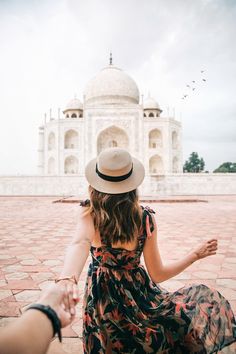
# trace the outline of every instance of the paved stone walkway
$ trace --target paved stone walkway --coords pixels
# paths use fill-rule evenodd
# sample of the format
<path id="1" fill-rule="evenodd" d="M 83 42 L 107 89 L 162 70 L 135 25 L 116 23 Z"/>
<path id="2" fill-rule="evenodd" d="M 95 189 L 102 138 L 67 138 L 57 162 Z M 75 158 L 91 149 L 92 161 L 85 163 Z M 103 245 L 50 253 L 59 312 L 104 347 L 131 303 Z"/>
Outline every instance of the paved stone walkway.
<path id="1" fill-rule="evenodd" d="M 48 286 L 60 271 L 63 264 L 64 252 L 76 223 L 77 203 L 52 203 L 58 198 L 46 197 L 0 197 L 0 326 L 4 326 L 20 315 L 23 308 L 38 298 L 41 290 Z M 218 254 L 197 262 L 189 267 L 186 271 L 172 279 L 161 284 L 169 290 L 175 290 L 185 284 L 202 283 L 214 287 L 228 299 L 236 313 L 236 196 L 213 196 L 197 198 L 208 202 L 156 203 L 148 203 L 156 212 L 156 216 L 159 232 L 158 236 L 161 255 L 165 263 L 181 258 L 193 247 L 202 241 L 216 236 L 219 241 L 219 249 Z M 61 346 L 56 339 L 50 344 L 49 354 L 82 353 L 81 335 L 82 325 L 82 311 L 80 302 L 76 319 L 70 327 L 63 330 L 63 343 Z M 79 282 L 79 289 L 82 297 L 89 259 Z M 198 199 L 195 197 L 182 197 L 183 199 Z"/>

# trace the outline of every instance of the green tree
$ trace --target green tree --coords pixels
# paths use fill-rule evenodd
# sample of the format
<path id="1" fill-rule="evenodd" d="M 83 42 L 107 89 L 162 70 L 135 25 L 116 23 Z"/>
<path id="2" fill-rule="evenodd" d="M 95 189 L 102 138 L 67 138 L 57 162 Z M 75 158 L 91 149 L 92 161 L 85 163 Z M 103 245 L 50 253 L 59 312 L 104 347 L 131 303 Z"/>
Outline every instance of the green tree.
<path id="1" fill-rule="evenodd" d="M 183 169 L 184 172 L 192 172 L 197 173 L 203 171 L 205 166 L 205 163 L 203 159 L 199 157 L 197 152 L 192 152 L 190 155 L 189 159 L 185 162 Z"/>
<path id="2" fill-rule="evenodd" d="M 215 173 L 236 173 L 236 163 L 228 162 L 224 162 L 226 163 L 221 164 L 218 168 L 213 171 Z"/>

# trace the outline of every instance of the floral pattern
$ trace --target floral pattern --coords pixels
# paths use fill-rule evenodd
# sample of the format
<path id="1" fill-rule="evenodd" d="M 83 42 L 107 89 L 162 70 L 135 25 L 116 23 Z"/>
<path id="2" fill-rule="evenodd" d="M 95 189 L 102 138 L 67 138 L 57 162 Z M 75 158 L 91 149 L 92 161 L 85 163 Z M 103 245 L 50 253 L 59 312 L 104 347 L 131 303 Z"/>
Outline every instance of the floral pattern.
<path id="1" fill-rule="evenodd" d="M 137 249 L 133 251 L 109 247 L 102 238 L 102 247 L 91 247 L 92 262 L 89 267 L 84 296 L 83 339 L 84 353 L 99 354 L 119 353 L 128 354 L 154 353 L 173 354 L 196 353 L 214 353 L 227 346 L 230 351 L 230 344 L 236 341 L 236 325 L 234 316 L 229 303 L 219 292 L 202 284 L 194 284 L 188 287 L 183 287 L 174 292 L 168 292 L 158 284 L 152 282 L 145 269 L 140 263 L 140 259 L 146 238 L 151 236 L 153 225 L 151 215 L 154 211 L 148 207 L 143 208 L 143 226 L 138 241 Z"/>

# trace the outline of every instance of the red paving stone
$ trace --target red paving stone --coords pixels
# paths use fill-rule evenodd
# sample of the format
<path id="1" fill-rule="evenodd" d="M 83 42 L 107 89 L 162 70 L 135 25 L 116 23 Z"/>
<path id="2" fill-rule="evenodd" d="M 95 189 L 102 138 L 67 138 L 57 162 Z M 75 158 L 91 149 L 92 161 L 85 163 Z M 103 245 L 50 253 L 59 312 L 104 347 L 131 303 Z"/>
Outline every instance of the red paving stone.
<path id="1" fill-rule="evenodd" d="M 9 289 L 13 290 L 18 289 L 18 290 L 22 289 L 23 290 L 28 289 L 26 290 L 35 289 L 39 289 L 38 285 L 31 279 L 27 280 L 23 279 L 24 280 L 15 280 L 11 281 L 11 280 L 6 283 L 6 285 L 1 286 L 1 289 Z"/>
<path id="2" fill-rule="evenodd" d="M 46 288 L 58 274 L 63 264 L 64 252 L 75 227 L 78 203 L 52 203 L 60 198 L 46 197 L 0 197 L 0 318 L 0 328 L 18 317 L 26 305 L 38 298 L 41 290 Z M 236 312 L 236 196 L 211 196 L 191 197 L 181 196 L 183 197 L 166 198 L 158 203 L 154 202 L 142 202 L 143 206 L 149 204 L 156 212 L 155 216 L 158 227 L 159 246 L 163 261 L 167 263 L 179 259 L 201 242 L 210 238 L 218 237 L 219 249 L 217 255 L 206 258 L 193 264 L 185 271 L 172 279 L 160 284 L 167 289 L 173 291 L 184 285 L 189 285 L 193 283 L 202 283 L 215 288 L 227 298 Z M 82 300 L 77 307 L 77 317 L 71 326 L 63 330 L 63 343 L 61 346 L 56 339 L 50 345 L 49 354 L 82 353 Z M 82 298 L 89 259 L 79 281 L 79 288 L 80 298 Z"/>

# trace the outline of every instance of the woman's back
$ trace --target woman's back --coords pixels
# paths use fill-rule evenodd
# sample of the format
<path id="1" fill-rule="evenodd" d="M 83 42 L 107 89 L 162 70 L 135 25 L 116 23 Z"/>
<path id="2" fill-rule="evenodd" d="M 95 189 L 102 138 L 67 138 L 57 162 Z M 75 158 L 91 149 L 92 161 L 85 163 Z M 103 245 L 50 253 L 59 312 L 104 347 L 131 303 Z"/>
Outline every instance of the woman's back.
<path id="1" fill-rule="evenodd" d="M 153 282 L 140 262 L 140 258 L 148 238 L 152 239 L 154 225 L 151 213 L 154 212 L 148 207 L 142 208 L 142 224 L 139 235 L 131 243 L 123 243 L 109 244 L 99 231 L 95 232 L 94 237 L 90 251 L 92 256 L 92 260 L 89 267 L 84 298 L 84 307 L 83 330 L 84 350 L 86 354 L 105 353 L 121 353 L 125 354 L 136 353 L 164 353 L 175 354 L 213 352 L 222 343 L 233 342 L 233 337 L 227 338 L 223 330 L 217 334 L 217 341 L 212 342 L 207 339 L 210 334 L 214 338 L 215 330 L 221 328 L 222 320 L 225 326 L 230 326 L 233 319 L 232 311 L 227 301 L 217 292 L 201 284 L 182 288 L 175 292 L 169 292 Z M 220 309 L 224 308 L 225 317 L 220 316 Z M 213 303 L 214 301 L 214 316 L 211 317 Z M 202 311 L 202 305 L 204 309 L 204 317 Z M 200 332 L 196 331 L 197 327 Z"/>

